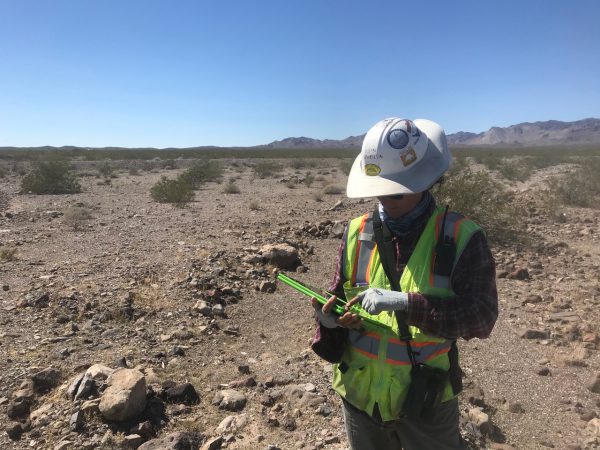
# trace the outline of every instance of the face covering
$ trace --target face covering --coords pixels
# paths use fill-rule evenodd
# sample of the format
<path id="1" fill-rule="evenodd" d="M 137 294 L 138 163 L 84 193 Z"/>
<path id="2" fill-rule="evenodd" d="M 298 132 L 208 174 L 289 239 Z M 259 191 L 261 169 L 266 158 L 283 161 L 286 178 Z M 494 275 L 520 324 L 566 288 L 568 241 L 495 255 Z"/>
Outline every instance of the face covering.
<path id="1" fill-rule="evenodd" d="M 381 203 L 379 203 L 379 211 L 381 219 L 389 228 L 393 235 L 400 236 L 407 236 L 415 227 L 421 223 L 420 217 L 427 211 L 434 201 L 433 197 L 429 191 L 424 192 L 420 201 L 413 209 L 401 217 L 399 218 L 392 218 L 387 215 Z"/>

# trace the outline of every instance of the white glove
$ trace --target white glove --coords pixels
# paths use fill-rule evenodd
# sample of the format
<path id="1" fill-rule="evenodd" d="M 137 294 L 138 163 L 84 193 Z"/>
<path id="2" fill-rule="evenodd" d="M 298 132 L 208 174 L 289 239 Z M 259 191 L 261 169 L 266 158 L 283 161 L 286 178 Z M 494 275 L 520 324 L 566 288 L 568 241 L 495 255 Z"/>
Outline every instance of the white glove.
<path id="1" fill-rule="evenodd" d="M 320 324 L 327 328 L 338 328 L 337 320 L 340 316 L 332 312 L 326 313 L 322 312 L 322 305 L 319 305 L 314 308 L 316 316 Z"/>
<path id="2" fill-rule="evenodd" d="M 393 291 L 377 288 L 370 288 L 356 296 L 364 310 L 371 314 L 375 315 L 385 311 L 407 310 L 408 304 L 408 294 L 404 292 Z"/>

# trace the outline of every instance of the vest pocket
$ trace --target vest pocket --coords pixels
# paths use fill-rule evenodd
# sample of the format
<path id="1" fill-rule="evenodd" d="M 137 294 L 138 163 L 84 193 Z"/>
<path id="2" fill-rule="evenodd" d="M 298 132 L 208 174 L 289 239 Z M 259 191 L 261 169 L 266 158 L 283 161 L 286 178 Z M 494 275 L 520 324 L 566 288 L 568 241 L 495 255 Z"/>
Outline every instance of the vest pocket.
<path id="1" fill-rule="evenodd" d="M 344 398 L 349 402 L 361 410 L 365 410 L 369 401 L 372 375 L 370 366 L 366 365 L 362 366 L 356 366 L 352 364 L 347 366 L 347 370 L 343 373 L 338 370 L 338 385 L 337 387 L 334 379 L 334 389 L 345 392 Z"/>
<path id="2" fill-rule="evenodd" d="M 384 418 L 384 420 L 392 420 L 400 417 L 402 409 L 410 383 L 410 375 L 408 371 L 401 370 L 390 375 L 388 398 L 389 412 L 390 418 Z"/>

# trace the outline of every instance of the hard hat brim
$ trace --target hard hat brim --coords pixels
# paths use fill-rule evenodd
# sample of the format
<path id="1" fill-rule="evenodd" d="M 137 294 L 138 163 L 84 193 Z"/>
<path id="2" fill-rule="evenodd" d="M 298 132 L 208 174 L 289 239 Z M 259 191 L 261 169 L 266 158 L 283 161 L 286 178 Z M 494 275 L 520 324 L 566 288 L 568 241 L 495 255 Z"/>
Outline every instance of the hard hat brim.
<path id="1" fill-rule="evenodd" d="M 445 135 L 442 128 L 435 122 L 424 119 L 418 119 L 413 122 L 428 136 L 428 146 L 424 157 L 410 170 L 399 174 L 385 175 L 366 175 L 361 168 L 361 154 L 355 159 L 348 178 L 347 189 L 347 197 L 352 198 L 363 198 L 423 192 L 432 186 L 446 171 L 450 165 L 450 154 L 447 148 Z"/>

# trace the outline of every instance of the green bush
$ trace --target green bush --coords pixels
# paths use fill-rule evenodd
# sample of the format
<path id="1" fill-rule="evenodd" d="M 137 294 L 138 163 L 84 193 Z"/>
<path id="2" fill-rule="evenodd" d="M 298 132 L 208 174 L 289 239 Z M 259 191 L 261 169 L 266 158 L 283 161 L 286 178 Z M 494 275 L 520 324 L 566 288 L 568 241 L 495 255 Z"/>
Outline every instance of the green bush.
<path id="1" fill-rule="evenodd" d="M 183 207 L 188 203 L 193 200 L 194 196 L 192 185 L 187 180 L 179 178 L 174 180 L 163 176 L 160 181 L 153 185 L 150 191 L 151 197 L 156 201 L 162 203 L 171 203 L 178 207 Z"/>
<path id="2" fill-rule="evenodd" d="M 76 176 L 67 163 L 60 161 L 38 162 L 30 172 L 22 179 L 21 186 L 21 193 L 31 192 L 35 194 L 68 194 L 81 192 L 81 186 L 78 181 Z"/>
<path id="3" fill-rule="evenodd" d="M 596 157 L 589 157 L 580 162 L 580 167 L 573 172 L 559 176 L 549 180 L 550 189 L 552 197 L 562 204 L 568 206 L 590 207 L 599 208 L 598 203 L 600 195 L 600 177 L 598 176 L 600 169 L 600 158 Z"/>
<path id="4" fill-rule="evenodd" d="M 261 179 L 273 177 L 277 176 L 281 171 L 281 166 L 273 162 L 267 161 L 261 161 L 254 166 L 254 172 L 257 177 Z"/>
<path id="5" fill-rule="evenodd" d="M 351 169 L 354 162 L 354 158 L 350 159 L 342 159 L 338 164 L 340 169 L 343 173 L 347 175 L 349 174 Z"/>
<path id="6" fill-rule="evenodd" d="M 345 190 L 345 189 L 337 185 L 328 185 L 324 187 L 323 192 L 324 194 L 329 195 L 337 195 L 341 194 L 346 191 Z"/>
<path id="7" fill-rule="evenodd" d="M 313 183 L 315 180 L 315 179 L 314 175 L 310 172 L 308 172 L 305 177 L 304 180 L 304 184 L 308 187 L 310 187 Z"/>
<path id="8" fill-rule="evenodd" d="M 117 177 L 116 176 L 113 169 L 109 164 L 108 162 L 103 163 L 98 169 L 99 174 L 104 177 L 107 178 Z"/>
<path id="9" fill-rule="evenodd" d="M 518 244 L 522 243 L 525 237 L 525 222 L 520 210 L 512 201 L 511 194 L 506 191 L 500 183 L 492 178 L 489 172 L 485 171 L 474 172 L 467 168 L 460 171 L 453 170 L 446 176 L 442 185 L 433 193 L 439 206 L 449 205 L 451 210 L 455 210 L 464 214 L 482 226 L 486 232 L 491 243 L 502 245 Z"/>
<path id="10" fill-rule="evenodd" d="M 221 180 L 223 173 L 223 169 L 219 163 L 208 160 L 204 160 L 195 163 L 183 173 L 180 175 L 180 179 L 184 180 L 191 185 L 193 189 L 197 189 L 202 185 L 208 182 L 218 182 Z"/>
<path id="11" fill-rule="evenodd" d="M 229 181 L 223 190 L 223 193 L 228 194 L 236 194 L 240 193 L 240 188 L 236 185 L 234 180 L 229 180 Z"/>

